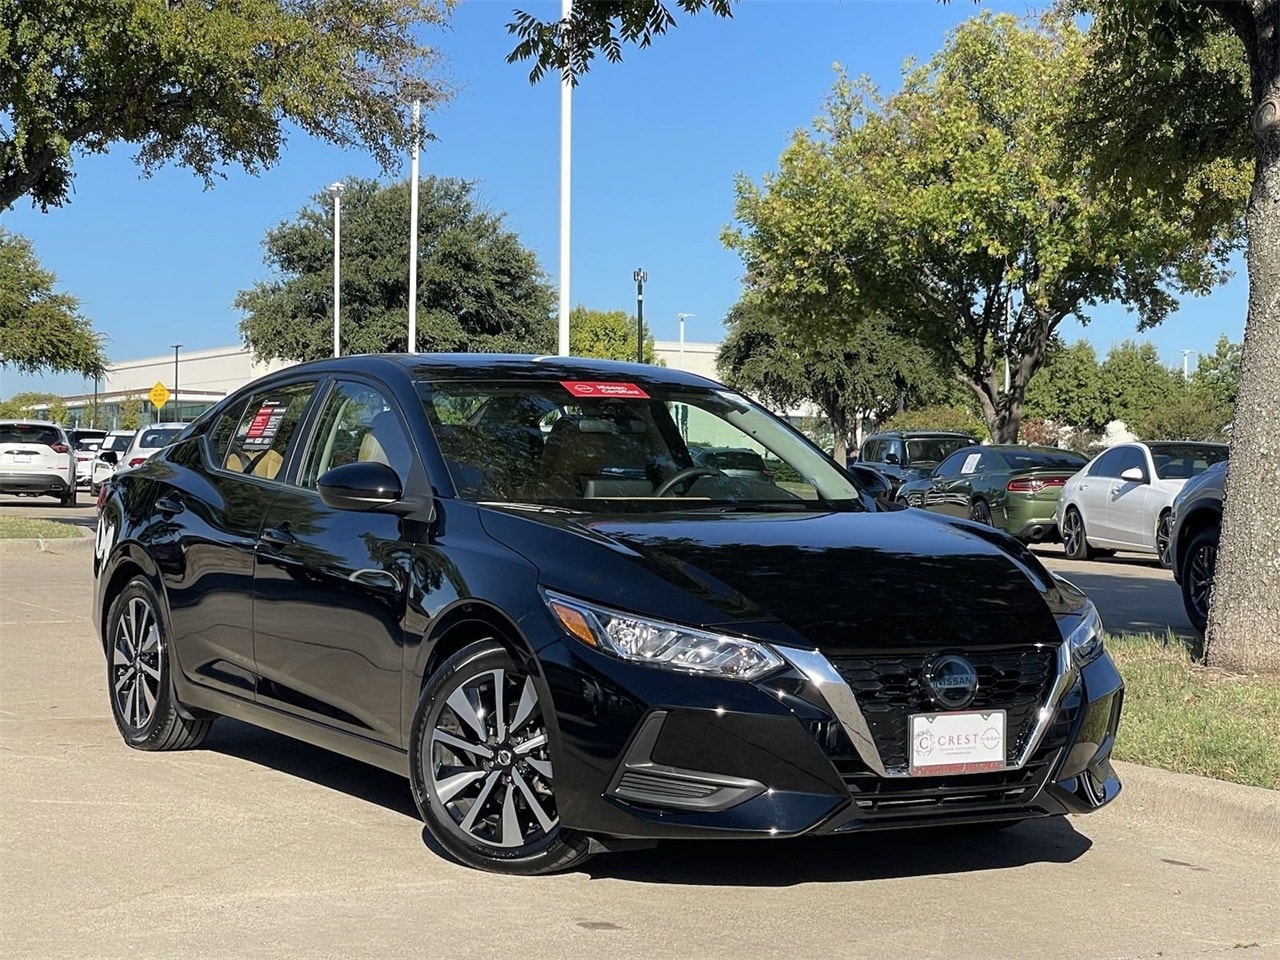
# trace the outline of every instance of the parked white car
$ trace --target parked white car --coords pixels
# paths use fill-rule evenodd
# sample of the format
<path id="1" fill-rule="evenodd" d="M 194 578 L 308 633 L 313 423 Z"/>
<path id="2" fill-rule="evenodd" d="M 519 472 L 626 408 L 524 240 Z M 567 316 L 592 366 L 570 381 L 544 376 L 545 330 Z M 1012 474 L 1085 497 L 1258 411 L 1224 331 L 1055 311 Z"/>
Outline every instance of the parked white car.
<path id="1" fill-rule="evenodd" d="M 1118 444 L 1104 451 L 1066 482 L 1055 514 L 1067 558 L 1082 561 L 1099 554 L 1106 555 L 1119 550 L 1157 555 L 1167 567 L 1169 562 L 1171 504 L 1186 482 L 1228 456 L 1227 444 L 1162 441 Z"/>
<path id="2" fill-rule="evenodd" d="M 185 422 L 170 423 L 166 422 L 141 427 L 136 433 L 129 447 L 120 457 L 119 470 L 139 466 L 155 453 L 174 442 L 190 424 Z"/>
<path id="3" fill-rule="evenodd" d="M 96 496 L 102 484 L 113 475 L 126 451 L 130 448 L 137 431 L 133 430 L 113 430 L 108 433 L 91 464 L 90 477 L 90 492 Z"/>
<path id="4" fill-rule="evenodd" d="M 76 461 L 63 428 L 53 423 L 33 420 L 2 420 L 0 424 L 0 493 L 10 493 L 57 497 L 64 506 L 76 506 Z"/>

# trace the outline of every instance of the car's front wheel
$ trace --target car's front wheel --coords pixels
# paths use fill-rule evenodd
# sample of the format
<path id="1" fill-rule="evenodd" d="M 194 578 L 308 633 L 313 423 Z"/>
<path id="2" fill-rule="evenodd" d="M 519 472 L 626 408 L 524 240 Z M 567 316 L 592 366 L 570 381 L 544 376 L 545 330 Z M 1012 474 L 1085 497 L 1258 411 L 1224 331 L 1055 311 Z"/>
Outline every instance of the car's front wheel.
<path id="1" fill-rule="evenodd" d="M 212 718 L 191 716 L 189 711 L 181 709 L 173 688 L 168 651 L 168 640 L 156 592 L 143 577 L 135 577 L 111 603 L 106 623 L 108 688 L 113 717 L 125 742 L 133 748 L 148 751 L 193 749 L 205 739 L 213 723 Z"/>
<path id="2" fill-rule="evenodd" d="M 1064 552 L 1067 558 L 1073 560 L 1089 560 L 1093 553 L 1087 540 L 1083 519 L 1076 507 L 1069 507 L 1064 514 L 1061 530 Z"/>
<path id="3" fill-rule="evenodd" d="M 506 648 L 492 639 L 471 644 L 445 661 L 423 687 L 415 715 L 410 746 L 410 771 L 414 798 L 430 833 L 447 852 L 466 865 L 490 871 L 529 875 L 565 870 L 588 857 L 588 838 L 561 827 L 557 809 L 550 746 L 551 735 L 535 678 L 518 665 Z"/>
<path id="4" fill-rule="evenodd" d="M 1197 631 L 1203 635 L 1207 625 L 1210 595 L 1214 578 L 1220 534 L 1219 526 L 1212 526 L 1198 532 L 1192 539 L 1186 550 L 1180 578 L 1184 605 L 1188 618 Z"/>

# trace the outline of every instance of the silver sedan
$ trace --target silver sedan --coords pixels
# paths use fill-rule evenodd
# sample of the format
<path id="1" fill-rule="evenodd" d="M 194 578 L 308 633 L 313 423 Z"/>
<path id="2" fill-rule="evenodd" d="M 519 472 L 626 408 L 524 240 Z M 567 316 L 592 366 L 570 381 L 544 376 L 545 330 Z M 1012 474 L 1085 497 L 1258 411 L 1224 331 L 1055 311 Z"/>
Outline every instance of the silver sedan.
<path id="1" fill-rule="evenodd" d="M 1168 567 L 1170 535 L 1169 519 L 1172 502 L 1187 481 L 1205 471 L 1211 465 L 1228 457 L 1227 444 L 1164 441 L 1120 444 L 1105 450 L 1067 481 L 1059 501 L 1056 517 L 1067 558 L 1079 561 L 1121 550 L 1155 555 Z"/>

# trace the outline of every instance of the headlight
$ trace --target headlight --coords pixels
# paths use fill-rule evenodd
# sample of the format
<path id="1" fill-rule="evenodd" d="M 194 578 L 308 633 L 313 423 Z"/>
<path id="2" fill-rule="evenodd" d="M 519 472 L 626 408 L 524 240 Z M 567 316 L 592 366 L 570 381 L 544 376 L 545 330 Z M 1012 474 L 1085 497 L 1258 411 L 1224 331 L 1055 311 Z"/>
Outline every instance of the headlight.
<path id="1" fill-rule="evenodd" d="M 549 591 L 544 591 L 544 599 L 552 613 L 568 633 L 587 645 L 619 658 L 687 672 L 744 680 L 754 680 L 784 665 L 783 660 L 766 645 L 750 640 L 705 631 L 607 609 Z"/>
<path id="2" fill-rule="evenodd" d="M 1068 634 L 1068 646 L 1076 666 L 1082 666 L 1102 655 L 1104 648 L 1103 625 L 1095 606 L 1090 602 L 1088 608 L 1078 625 Z"/>

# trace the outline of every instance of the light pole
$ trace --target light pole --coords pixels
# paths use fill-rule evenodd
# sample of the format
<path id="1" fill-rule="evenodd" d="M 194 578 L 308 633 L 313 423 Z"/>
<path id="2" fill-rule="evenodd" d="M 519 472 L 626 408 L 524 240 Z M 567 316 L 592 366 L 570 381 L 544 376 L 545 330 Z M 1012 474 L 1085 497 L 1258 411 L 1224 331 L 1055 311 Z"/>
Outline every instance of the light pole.
<path id="1" fill-rule="evenodd" d="M 417 275 L 418 259 L 419 182 L 420 101 L 415 99 L 413 105 L 413 138 L 411 160 L 410 210 L 409 267 L 409 289 L 407 353 L 416 353 Z"/>
<path id="2" fill-rule="evenodd" d="M 695 317 L 693 313 L 677 313 L 679 324 L 679 369 L 684 370 L 684 355 L 685 333 L 685 319 Z"/>
<path id="3" fill-rule="evenodd" d="M 174 386 L 173 391 L 174 413 L 174 422 L 179 421 L 178 402 L 179 364 L 179 350 L 184 345 L 179 343 L 170 345 L 174 352 Z"/>
<path id="4" fill-rule="evenodd" d="M 1184 381 L 1189 379 L 1189 367 L 1188 360 L 1190 355 L 1197 354 L 1198 351 L 1187 349 L 1181 350 L 1183 365 L 1183 371 Z"/>
<path id="5" fill-rule="evenodd" d="M 327 189 L 333 198 L 334 206 L 333 280 L 333 354 L 335 358 L 340 356 L 340 224 L 341 195 L 345 186 L 340 182 L 335 182 Z"/>
<path id="6" fill-rule="evenodd" d="M 559 264 L 558 352 L 562 356 L 570 353 L 570 232 L 571 168 L 571 103 L 572 83 L 566 71 L 562 69 L 560 95 L 561 118 L 560 159 L 560 235 Z M 572 14 L 573 0 L 562 0 L 562 31 L 567 30 Z"/>
<path id="7" fill-rule="evenodd" d="M 644 363 L 643 287 L 648 276 L 643 269 L 636 269 L 632 275 L 637 285 L 637 350 L 636 359 L 637 363 Z"/>

